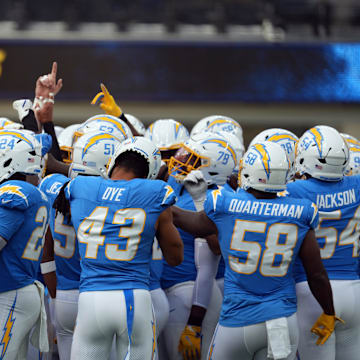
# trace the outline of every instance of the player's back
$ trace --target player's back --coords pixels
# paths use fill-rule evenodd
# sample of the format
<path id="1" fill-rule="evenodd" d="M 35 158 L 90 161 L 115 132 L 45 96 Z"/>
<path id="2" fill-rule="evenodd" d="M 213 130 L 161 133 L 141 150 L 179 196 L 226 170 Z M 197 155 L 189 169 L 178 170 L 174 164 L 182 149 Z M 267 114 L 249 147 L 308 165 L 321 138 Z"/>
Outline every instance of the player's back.
<path id="1" fill-rule="evenodd" d="M 70 200 L 72 220 L 78 237 L 82 271 L 80 283 L 80 291 L 114 290 L 121 289 L 148 289 L 149 277 L 149 268 L 155 231 L 155 224 L 159 216 L 166 208 L 174 203 L 176 198 L 172 188 L 162 181 L 155 180 L 135 179 L 129 181 L 123 180 L 107 180 L 97 177 L 84 177 L 80 176 L 70 182 L 67 188 L 67 195 Z"/>
<path id="2" fill-rule="evenodd" d="M 49 224 L 54 242 L 54 252 L 56 264 L 57 285 L 57 289 L 63 290 L 78 289 L 80 280 L 80 264 L 78 244 L 75 231 L 71 222 L 60 213 L 56 214 L 55 210 L 52 206 L 61 188 L 66 182 L 70 181 L 70 179 L 60 174 L 52 174 L 43 179 L 39 186 L 40 190 L 44 192 L 48 198 L 50 203 L 50 219 Z"/>
<path id="3" fill-rule="evenodd" d="M 290 315 L 296 312 L 296 301 L 295 286 L 292 273 L 294 261 L 298 253 L 305 235 L 317 220 L 316 207 L 308 200 L 286 198 L 258 199 L 243 190 L 233 193 L 223 190 L 218 192 L 213 191 L 205 203 L 205 210 L 210 219 L 217 225 L 219 240 L 226 267 L 225 274 L 225 280 L 224 299 L 220 323 L 226 326 L 243 326 L 262 322 L 271 319 Z"/>
<path id="4" fill-rule="evenodd" d="M 44 235 L 48 224 L 49 210 L 49 203 L 45 195 L 34 186 L 23 181 L 13 180 L 4 182 L 0 187 L 0 236 L 6 240 L 7 244 L 0 253 L 0 270 L 2 279 L 0 283 L 0 292 L 18 289 L 31 284 L 36 280 L 43 249 L 44 241 Z"/>
<path id="5" fill-rule="evenodd" d="M 336 182 L 326 182 L 311 178 L 307 180 L 300 180 L 288 185 L 288 193 L 292 196 L 310 199 L 317 205 L 319 212 L 319 225 L 316 230 L 316 235 L 319 245 L 323 262 L 330 279 L 339 280 L 358 279 L 358 243 L 359 235 L 358 228 L 360 220 L 360 176 L 350 176 Z M 296 268 L 296 281 L 306 281 L 306 276 L 300 263 Z"/>

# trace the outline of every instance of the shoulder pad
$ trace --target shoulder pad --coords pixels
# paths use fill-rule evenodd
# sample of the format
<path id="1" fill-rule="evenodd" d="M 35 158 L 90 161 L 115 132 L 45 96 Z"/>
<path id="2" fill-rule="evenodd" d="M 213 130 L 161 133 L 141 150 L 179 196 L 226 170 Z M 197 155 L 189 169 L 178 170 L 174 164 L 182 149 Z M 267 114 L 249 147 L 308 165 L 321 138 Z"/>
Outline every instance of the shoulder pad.
<path id="1" fill-rule="evenodd" d="M 25 209 L 29 207 L 28 191 L 25 190 L 28 190 L 21 187 L 21 186 L 9 183 L 10 184 L 4 183 L 0 188 L 0 205 L 8 208 L 12 208 Z"/>

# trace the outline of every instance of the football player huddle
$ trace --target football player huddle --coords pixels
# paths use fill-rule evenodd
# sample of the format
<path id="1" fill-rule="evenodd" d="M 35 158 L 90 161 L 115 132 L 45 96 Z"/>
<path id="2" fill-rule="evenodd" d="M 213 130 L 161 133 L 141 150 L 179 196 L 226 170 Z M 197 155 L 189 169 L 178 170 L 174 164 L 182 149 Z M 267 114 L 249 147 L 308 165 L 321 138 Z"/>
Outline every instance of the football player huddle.
<path id="1" fill-rule="evenodd" d="M 0 266 L 2 277 L 0 284 L 0 359 L 72 359 L 241 360 L 290 359 L 313 360 L 356 360 L 360 352 L 360 288 L 358 259 L 360 212 L 360 142 L 352 136 L 323 125 L 310 128 L 299 138 L 288 130 L 276 128 L 265 130 L 256 136 L 245 151 L 242 129 L 238 122 L 228 116 L 212 115 L 199 120 L 189 133 L 184 125 L 173 119 L 157 119 L 147 129 L 139 119 L 123 112 L 104 85 L 92 100 L 105 112 L 65 128 L 55 127 L 52 119 L 56 95 L 61 89 L 63 80 L 57 80 L 57 64 L 53 63 L 52 73 L 39 77 L 36 83 L 34 102 L 27 99 L 15 101 L 13 107 L 19 113 L 20 124 L 0 117 Z"/>

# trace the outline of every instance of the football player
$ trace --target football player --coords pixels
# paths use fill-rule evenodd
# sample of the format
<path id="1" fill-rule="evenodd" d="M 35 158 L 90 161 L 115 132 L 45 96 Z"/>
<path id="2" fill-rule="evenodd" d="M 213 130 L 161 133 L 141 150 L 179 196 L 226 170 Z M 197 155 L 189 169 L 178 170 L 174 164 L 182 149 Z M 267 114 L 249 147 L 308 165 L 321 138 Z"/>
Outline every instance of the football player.
<path id="1" fill-rule="evenodd" d="M 298 308 L 300 333 L 299 352 L 301 360 L 314 359 L 345 359 L 350 360 L 358 358 L 360 350 L 360 314 L 358 310 L 360 305 L 360 285 L 358 273 L 358 242 L 359 236 L 360 210 L 359 176 L 344 176 L 349 159 L 349 151 L 348 146 L 336 129 L 326 126 L 317 126 L 305 132 L 300 139 L 297 147 L 296 162 L 296 171 L 304 178 L 288 185 L 287 190 L 291 197 L 304 198 L 313 201 L 319 209 L 319 224 L 314 231 L 320 248 L 321 257 L 330 279 L 333 292 L 336 312 L 346 323 L 337 325 L 334 334 L 324 346 L 318 348 L 314 343 L 314 335 L 308 331 L 308 327 L 320 315 L 321 311 L 306 281 L 305 273 L 300 263 L 295 269 L 295 279 L 297 283 Z"/>
<path id="2" fill-rule="evenodd" d="M 201 119 L 195 124 L 190 133 L 191 138 L 194 134 L 195 135 L 204 131 L 215 132 L 219 132 L 223 135 L 227 133 L 229 134 L 227 138 L 231 145 L 235 150 L 237 154 L 239 161 L 245 151 L 242 128 L 237 121 L 230 117 L 221 115 L 212 115 Z M 231 191 L 236 190 L 237 186 L 237 176 L 238 170 L 237 165 L 234 170 L 237 173 L 232 174 L 224 185 L 224 187 L 229 189 Z"/>
<path id="3" fill-rule="evenodd" d="M 148 140 L 142 137 L 126 139 L 117 149 L 108 166 L 108 175 L 110 180 L 94 177 L 78 176 L 60 191 L 55 205 L 64 215 L 69 213 L 67 200 L 71 207 L 71 218 L 78 238 L 82 272 L 81 272 L 78 314 L 71 354 L 71 359 L 85 359 L 108 358 L 115 335 L 118 358 L 124 358 L 127 354 L 133 359 L 153 358 L 156 347 L 156 325 L 153 318 L 151 299 L 149 291 L 149 266 L 155 233 L 166 261 L 172 265 L 178 265 L 183 259 L 183 247 L 180 236 L 172 223 L 170 206 L 175 202 L 176 198 L 170 186 L 161 181 L 148 180 L 157 176 L 161 161 L 158 149 Z"/>
<path id="4" fill-rule="evenodd" d="M 58 141 L 61 152 L 62 161 L 67 164 L 71 164 L 72 160 L 73 144 L 74 134 L 81 125 L 82 124 L 74 124 L 67 126 L 61 133 L 58 138 Z"/>
<path id="5" fill-rule="evenodd" d="M 168 170 L 167 165 L 171 157 L 181 145 L 181 143 L 187 140 L 189 136 L 187 129 L 180 123 L 171 119 L 161 119 L 152 123 L 146 131 L 144 136 L 149 139 L 159 148 L 162 161 L 162 165 L 158 175 L 158 179 L 166 180 L 176 193 L 179 186 L 176 182 L 174 178 L 168 176 Z M 167 296 L 161 286 L 160 280 L 163 272 L 163 259 L 161 250 L 157 244 L 157 239 L 154 240 L 153 257 L 150 266 L 150 288 L 157 328 L 157 336 L 160 337 L 169 317 L 169 304 Z M 159 357 L 166 357 L 166 348 L 164 345 L 164 339 L 159 340 Z"/>
<path id="6" fill-rule="evenodd" d="M 256 143 L 264 141 L 269 141 L 274 142 L 280 145 L 284 150 L 287 154 L 291 163 L 291 169 L 289 173 L 289 180 L 293 179 L 295 175 L 295 149 L 299 139 L 296 135 L 288 130 L 283 129 L 279 128 L 272 128 L 263 131 L 258 134 L 250 143 L 249 147 Z"/>
<path id="7" fill-rule="evenodd" d="M 50 227 L 54 243 L 57 283 L 55 306 L 55 323 L 59 355 L 61 360 L 66 360 L 70 359 L 72 340 L 78 308 L 79 287 L 81 271 L 77 238 L 72 223 L 59 213 L 55 216 L 55 209 L 51 208 L 50 217 Z M 114 153 L 116 147 L 120 144 L 120 140 L 110 134 L 98 132 L 92 132 L 84 135 L 76 142 L 73 151 L 73 161 L 70 167 L 70 177 L 74 178 L 79 175 L 90 175 L 106 177 L 106 166 L 110 158 Z M 48 197 L 51 205 L 53 204 L 62 186 L 71 179 L 60 174 L 53 174 L 44 178 L 39 187 Z"/>
<path id="8" fill-rule="evenodd" d="M 335 318 L 330 284 L 321 261 L 319 250 L 313 231 L 319 221 L 316 206 L 308 200 L 277 197 L 277 192 L 285 189 L 290 169 L 290 163 L 283 149 L 277 144 L 270 142 L 254 144 L 245 154 L 241 172 L 241 189 L 236 194 L 225 190 L 213 191 L 207 195 L 203 211 L 196 214 L 173 207 L 174 223 L 197 236 L 205 236 L 212 233 L 217 233 L 226 265 L 224 298 L 220 319 L 209 350 L 208 359 L 242 359 L 246 360 L 271 358 L 280 359 L 295 359 L 298 339 L 298 332 L 296 312 L 296 295 L 292 272 L 295 258 L 299 256 L 303 263 L 311 290 L 325 312 L 319 318 L 313 328 L 323 344 L 334 330 Z M 195 191 L 200 191 L 203 186 L 199 181 L 200 188 Z"/>
<path id="9" fill-rule="evenodd" d="M 205 358 L 219 315 L 222 297 L 218 287 L 213 285 L 219 259 L 210 250 L 205 239 L 195 239 L 188 233 L 181 231 L 180 233 L 184 242 L 185 250 L 184 262 L 179 267 L 171 268 L 165 264 L 162 277 L 162 285 L 165 289 L 170 305 L 170 316 L 164 332 L 167 350 L 171 359 L 178 359 Z M 190 171 L 196 168 L 205 176 L 209 189 L 217 189 L 219 185 L 224 185 L 236 165 L 237 160 L 236 153 L 225 137 L 218 133 L 204 132 L 194 136 L 184 144 L 170 160 L 169 167 L 170 175 L 181 182 Z M 177 205 L 185 209 L 202 209 L 203 199 L 193 200 L 183 185 L 179 192 Z"/>
<path id="10" fill-rule="evenodd" d="M 150 124 L 145 133 L 144 136 L 152 141 L 159 149 L 161 153 L 162 160 L 167 164 L 171 158 L 181 146 L 185 141 L 189 139 L 189 135 L 188 131 L 183 124 L 173 119 L 160 119 Z"/>
<path id="11" fill-rule="evenodd" d="M 46 317 L 44 305 L 44 289 L 42 284 L 37 281 L 37 275 L 41 260 L 44 243 L 44 236 L 48 225 L 49 213 L 49 203 L 45 195 L 33 185 L 25 181 L 27 175 L 34 175 L 38 176 L 42 174 L 42 148 L 40 143 L 30 132 L 22 130 L 1 130 L 0 135 L 0 156 L 1 160 L 0 183 L 0 269 L 1 273 L 0 292 L 0 359 L 25 359 L 27 350 L 30 331 L 37 324 L 31 343 L 42 351 L 48 351 L 49 347 L 46 326 Z M 42 273 L 54 272 L 53 260 L 42 264 Z"/>

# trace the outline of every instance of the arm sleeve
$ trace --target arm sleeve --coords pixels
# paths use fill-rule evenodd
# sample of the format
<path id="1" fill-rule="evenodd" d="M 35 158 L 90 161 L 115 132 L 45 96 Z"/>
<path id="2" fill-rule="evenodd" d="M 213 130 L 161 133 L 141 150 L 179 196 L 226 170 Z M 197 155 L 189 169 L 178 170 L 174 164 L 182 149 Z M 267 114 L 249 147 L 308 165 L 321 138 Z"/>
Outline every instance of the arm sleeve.
<path id="1" fill-rule="evenodd" d="M 34 131 L 32 132 L 38 133 L 39 131 L 37 122 L 33 110 L 30 109 L 28 115 L 26 116 L 22 119 L 22 123 L 24 127 L 24 129 Z"/>
<path id="2" fill-rule="evenodd" d="M 9 241 L 12 237 L 22 225 L 22 224 L 24 220 L 24 213 L 21 211 L 15 209 L 11 209 L 2 207 L 0 207 L 0 237 L 1 237 L 7 241 Z"/>
<path id="3" fill-rule="evenodd" d="M 52 146 L 50 150 L 50 152 L 57 160 L 62 161 L 60 148 L 58 142 L 55 131 L 54 124 L 51 122 L 43 124 L 44 131 L 51 136 L 52 140 Z"/>
<path id="4" fill-rule="evenodd" d="M 215 256 L 210 249 L 205 239 L 199 238 L 195 238 L 195 263 L 197 270 L 197 275 L 194 286 L 193 295 L 193 305 L 197 305 L 202 307 L 207 308 L 211 299 L 212 291 L 215 277 L 217 272 L 218 266 L 220 260 L 220 256 Z"/>

